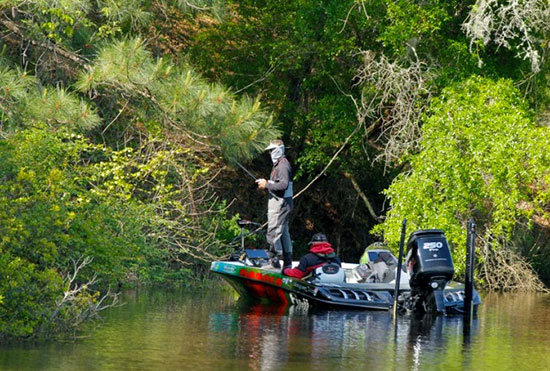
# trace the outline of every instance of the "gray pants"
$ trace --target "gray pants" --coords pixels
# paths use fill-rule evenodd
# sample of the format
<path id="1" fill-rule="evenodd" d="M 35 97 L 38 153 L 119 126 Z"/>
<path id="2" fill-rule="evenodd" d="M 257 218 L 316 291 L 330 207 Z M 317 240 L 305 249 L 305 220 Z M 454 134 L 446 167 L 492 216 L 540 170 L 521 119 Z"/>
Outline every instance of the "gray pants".
<path id="1" fill-rule="evenodd" d="M 292 198 L 281 198 L 270 195 L 268 202 L 268 212 L 267 241 L 270 246 L 270 251 L 279 256 L 283 255 L 283 252 L 290 255 L 292 252 L 292 244 L 289 232 L 289 219 L 293 204 Z"/>

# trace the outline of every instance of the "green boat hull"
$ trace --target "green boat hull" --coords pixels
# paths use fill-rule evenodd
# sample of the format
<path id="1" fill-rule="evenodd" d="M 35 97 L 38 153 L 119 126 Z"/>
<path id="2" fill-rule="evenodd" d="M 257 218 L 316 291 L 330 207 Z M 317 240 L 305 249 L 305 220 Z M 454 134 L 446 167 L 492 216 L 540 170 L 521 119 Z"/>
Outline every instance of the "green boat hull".
<path id="1" fill-rule="evenodd" d="M 239 293 L 241 297 L 281 306 L 294 305 L 309 305 L 380 310 L 387 310 L 392 307 L 391 285 L 379 285 L 375 288 L 368 284 L 323 284 L 310 282 L 285 276 L 277 271 L 248 266 L 234 262 L 214 261 L 211 267 L 212 272 L 220 275 Z"/>

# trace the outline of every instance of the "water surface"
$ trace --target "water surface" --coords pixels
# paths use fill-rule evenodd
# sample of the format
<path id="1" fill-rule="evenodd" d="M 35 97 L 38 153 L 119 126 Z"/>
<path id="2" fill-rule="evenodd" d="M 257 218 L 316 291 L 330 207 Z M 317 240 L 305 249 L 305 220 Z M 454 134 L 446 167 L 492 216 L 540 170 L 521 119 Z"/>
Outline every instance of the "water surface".
<path id="1" fill-rule="evenodd" d="M 462 317 L 415 318 L 401 315 L 395 324 L 390 312 L 315 310 L 293 307 L 284 309 L 249 305 L 236 301 L 233 292 L 221 290 L 209 290 L 205 293 L 180 290 L 150 290 L 127 292 L 123 298 L 125 305 L 110 309 L 103 316 L 103 321 L 74 342 L 59 342 L 36 345 L 11 345 L 0 348 L 0 370 L 279 370 L 550 370 L 550 297 L 546 295 L 482 295 L 484 301 L 466 336 Z"/>

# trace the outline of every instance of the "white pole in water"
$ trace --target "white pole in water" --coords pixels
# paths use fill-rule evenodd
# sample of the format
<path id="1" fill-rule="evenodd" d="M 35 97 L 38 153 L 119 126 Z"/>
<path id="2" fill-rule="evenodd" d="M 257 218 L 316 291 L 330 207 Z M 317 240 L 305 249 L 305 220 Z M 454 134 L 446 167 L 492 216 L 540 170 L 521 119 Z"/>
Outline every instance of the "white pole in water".
<path id="1" fill-rule="evenodd" d="M 401 277 L 402 262 L 403 256 L 404 243 L 406 232 L 406 226 L 407 220 L 403 219 L 402 225 L 401 238 L 399 246 L 398 259 L 398 264 L 397 269 L 395 286 L 394 293 L 393 309 L 394 319 L 397 315 L 397 306 L 399 293 L 399 289 Z"/>

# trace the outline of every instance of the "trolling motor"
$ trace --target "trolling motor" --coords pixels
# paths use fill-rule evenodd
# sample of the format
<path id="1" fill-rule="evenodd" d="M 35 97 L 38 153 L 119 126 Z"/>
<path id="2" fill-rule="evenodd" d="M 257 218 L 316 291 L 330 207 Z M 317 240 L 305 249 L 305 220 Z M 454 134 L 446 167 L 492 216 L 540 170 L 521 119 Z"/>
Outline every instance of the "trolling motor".
<path id="1" fill-rule="evenodd" d="M 233 239 L 230 244 L 234 242 L 238 239 L 240 239 L 240 249 L 236 253 L 231 247 L 230 254 L 230 260 L 239 261 L 243 262 L 248 265 L 259 267 L 267 263 L 269 256 L 265 250 L 257 249 L 245 249 L 244 241 L 246 236 L 252 235 L 262 229 L 262 224 L 243 219 L 239 219 L 237 223 L 241 229 L 241 234 Z M 250 229 L 254 226 L 258 227 L 258 228 L 245 234 L 245 229 Z"/>
<path id="2" fill-rule="evenodd" d="M 237 223 L 241 229 L 241 233 L 237 236 L 231 240 L 229 244 L 232 245 L 236 241 L 240 239 L 240 249 L 236 251 L 231 246 L 230 253 L 230 260 L 237 261 L 239 260 L 240 255 L 244 252 L 245 248 L 244 247 L 244 243 L 245 237 L 255 232 L 245 233 L 245 229 L 251 226 L 255 225 L 259 225 L 261 224 L 244 219 L 238 219 Z"/>
<path id="3" fill-rule="evenodd" d="M 452 258 L 445 235 L 440 229 L 431 229 L 429 230 L 420 230 L 412 233 L 407 244 L 407 254 L 405 259 L 410 278 L 411 296 L 414 302 L 414 309 L 421 312 L 432 313 L 445 313 L 444 290 L 448 282 L 453 279 L 454 269 Z"/>
<path id="4" fill-rule="evenodd" d="M 241 229 L 241 233 L 239 237 L 241 238 L 241 249 L 244 250 L 244 237 L 253 233 L 245 233 L 245 228 L 249 228 L 251 226 L 261 226 L 261 224 L 247 220 L 243 219 L 241 219 L 237 221 L 237 223 Z"/>

